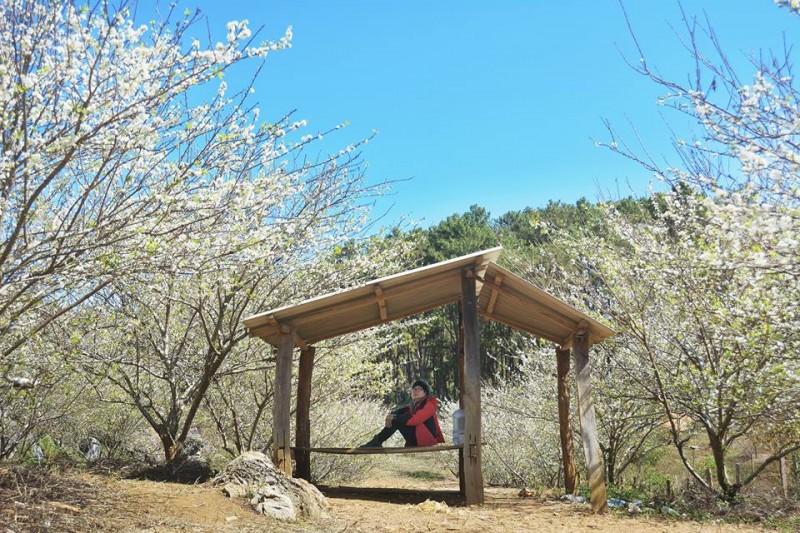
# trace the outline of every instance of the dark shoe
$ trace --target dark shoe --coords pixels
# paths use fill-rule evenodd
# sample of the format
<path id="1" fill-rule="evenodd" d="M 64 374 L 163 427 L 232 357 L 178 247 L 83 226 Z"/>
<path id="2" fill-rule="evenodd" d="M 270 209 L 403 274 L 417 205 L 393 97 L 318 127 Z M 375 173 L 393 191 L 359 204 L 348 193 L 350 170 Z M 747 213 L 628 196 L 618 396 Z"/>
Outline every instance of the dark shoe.
<path id="1" fill-rule="evenodd" d="M 382 448 L 382 443 L 378 442 L 373 439 L 362 445 L 358 446 L 358 448 Z"/>

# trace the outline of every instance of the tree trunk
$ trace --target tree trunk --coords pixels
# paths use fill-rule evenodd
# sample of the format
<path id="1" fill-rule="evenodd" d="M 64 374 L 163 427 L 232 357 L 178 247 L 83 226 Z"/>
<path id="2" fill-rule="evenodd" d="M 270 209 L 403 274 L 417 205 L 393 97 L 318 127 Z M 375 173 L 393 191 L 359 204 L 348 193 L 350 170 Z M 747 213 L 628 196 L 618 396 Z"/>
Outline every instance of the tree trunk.
<path id="1" fill-rule="evenodd" d="M 164 451 L 166 463 L 173 462 L 179 460 L 181 457 L 181 453 L 184 443 L 179 440 L 175 440 L 171 435 L 164 433 L 159 434 L 159 435 Z"/>
<path id="2" fill-rule="evenodd" d="M 617 484 L 616 475 L 615 463 L 616 457 L 612 446 L 606 449 L 605 454 L 605 460 L 607 481 L 609 485 L 613 485 Z"/>
<path id="3" fill-rule="evenodd" d="M 739 492 L 739 486 L 730 483 L 725 467 L 725 451 L 720 436 L 712 432 L 707 429 L 707 433 L 709 438 L 709 444 L 715 464 L 715 472 L 720 491 L 726 501 L 731 501 L 735 500 Z"/>

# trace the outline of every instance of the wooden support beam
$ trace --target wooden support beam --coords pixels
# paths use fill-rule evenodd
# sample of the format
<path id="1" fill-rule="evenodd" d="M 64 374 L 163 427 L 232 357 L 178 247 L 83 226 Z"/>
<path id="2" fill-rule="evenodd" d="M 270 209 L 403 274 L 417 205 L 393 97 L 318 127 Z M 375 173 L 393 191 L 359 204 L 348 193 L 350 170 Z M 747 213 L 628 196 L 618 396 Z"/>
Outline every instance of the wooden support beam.
<path id="1" fill-rule="evenodd" d="M 568 337 L 564 339 L 559 343 L 556 344 L 560 344 L 561 349 L 566 350 L 571 350 L 572 348 L 574 338 L 574 334 L 572 332 Z"/>
<path id="2" fill-rule="evenodd" d="M 288 326 L 284 324 L 279 324 L 273 316 L 266 317 L 267 322 L 256 327 L 248 329 L 248 333 L 250 337 L 255 337 L 262 338 L 288 331 Z M 295 346 L 305 350 L 310 344 L 304 339 L 298 336 L 296 329 L 295 331 Z"/>
<path id="3" fill-rule="evenodd" d="M 251 336 L 259 337 L 262 336 L 260 333 L 266 330 L 275 330 L 280 328 L 279 324 L 273 315 L 269 315 L 260 319 L 263 321 L 259 325 L 248 328 L 249 334 Z"/>
<path id="4" fill-rule="evenodd" d="M 459 398 L 459 406 L 463 411 L 464 405 L 464 368 L 465 364 L 464 353 L 464 325 L 462 304 L 458 304 L 458 330 L 459 334 L 458 351 L 458 376 Z M 459 491 L 462 496 L 466 497 L 466 485 L 464 465 L 464 452 L 463 448 L 459 450 Z"/>
<path id="5" fill-rule="evenodd" d="M 310 452 L 305 449 L 310 448 L 310 418 L 311 386 L 315 352 L 315 347 L 308 347 L 301 350 L 299 365 L 298 388 L 297 394 L 295 456 L 297 477 L 304 479 L 311 482 Z"/>
<path id="6" fill-rule="evenodd" d="M 275 466 L 288 476 L 292 476 L 292 466 L 290 444 L 290 408 L 291 386 L 291 370 L 293 353 L 295 342 L 295 327 L 282 326 L 279 346 L 277 352 L 274 386 L 273 411 L 273 457 Z"/>
<path id="7" fill-rule="evenodd" d="M 464 459 L 465 499 L 467 505 L 482 504 L 484 499 L 481 452 L 482 441 L 481 432 L 481 387 L 480 364 L 479 325 L 478 319 L 475 272 L 471 269 L 465 269 L 462 273 L 462 288 L 461 301 L 464 326 L 464 381 L 463 385 L 465 420 L 464 437 Z"/>
<path id="8" fill-rule="evenodd" d="M 583 446 L 587 468 L 591 502 L 593 513 L 604 513 L 607 509 L 607 498 L 603 457 L 598 441 L 596 417 L 594 408 L 590 374 L 588 323 L 580 325 L 574 337 L 572 350 L 575 362 L 575 372 L 577 385 L 579 414 Z"/>
<path id="9" fill-rule="evenodd" d="M 384 296 L 383 290 L 380 285 L 376 285 L 374 290 L 376 298 L 379 308 L 379 313 L 381 321 L 387 321 L 388 317 L 387 315 L 386 304 Z"/>
<path id="10" fill-rule="evenodd" d="M 559 423 L 565 494 L 576 494 L 576 468 L 574 462 L 574 458 L 570 409 L 570 382 L 569 378 L 570 362 L 570 350 L 556 347 L 557 371 L 557 391 Z"/>
<path id="11" fill-rule="evenodd" d="M 487 314 L 490 315 L 493 313 L 500 292 L 498 289 L 492 288 L 492 290 L 489 301 L 487 307 Z M 498 274 L 495 278 L 495 282 L 497 287 L 501 287 L 504 279 L 504 275 Z"/>

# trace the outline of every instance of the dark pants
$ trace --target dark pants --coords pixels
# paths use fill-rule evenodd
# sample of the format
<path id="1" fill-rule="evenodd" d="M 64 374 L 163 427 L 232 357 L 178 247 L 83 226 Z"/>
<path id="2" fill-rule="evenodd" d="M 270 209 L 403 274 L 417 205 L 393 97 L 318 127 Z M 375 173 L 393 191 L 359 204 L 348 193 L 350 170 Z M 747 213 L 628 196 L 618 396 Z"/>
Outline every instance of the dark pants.
<path id="1" fill-rule="evenodd" d="M 372 442 L 379 444 L 382 444 L 397 431 L 400 431 L 406 442 L 405 447 L 417 447 L 416 432 L 416 428 L 413 426 L 409 426 L 402 424 L 392 423 L 392 425 L 384 427 L 379 433 L 372 438 Z"/>

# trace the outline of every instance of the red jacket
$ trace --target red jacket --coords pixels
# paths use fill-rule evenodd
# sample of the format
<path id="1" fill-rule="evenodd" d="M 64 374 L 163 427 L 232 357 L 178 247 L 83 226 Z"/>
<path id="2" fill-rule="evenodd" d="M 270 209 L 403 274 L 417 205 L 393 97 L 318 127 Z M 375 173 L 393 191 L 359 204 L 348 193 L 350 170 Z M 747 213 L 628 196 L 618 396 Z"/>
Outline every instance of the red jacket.
<path id="1" fill-rule="evenodd" d="M 444 441 L 437 415 L 438 400 L 433 396 L 429 396 L 417 404 L 413 404 L 401 409 L 397 416 L 395 417 L 396 421 L 404 423 L 408 426 L 415 426 L 417 446 L 430 446 Z"/>

